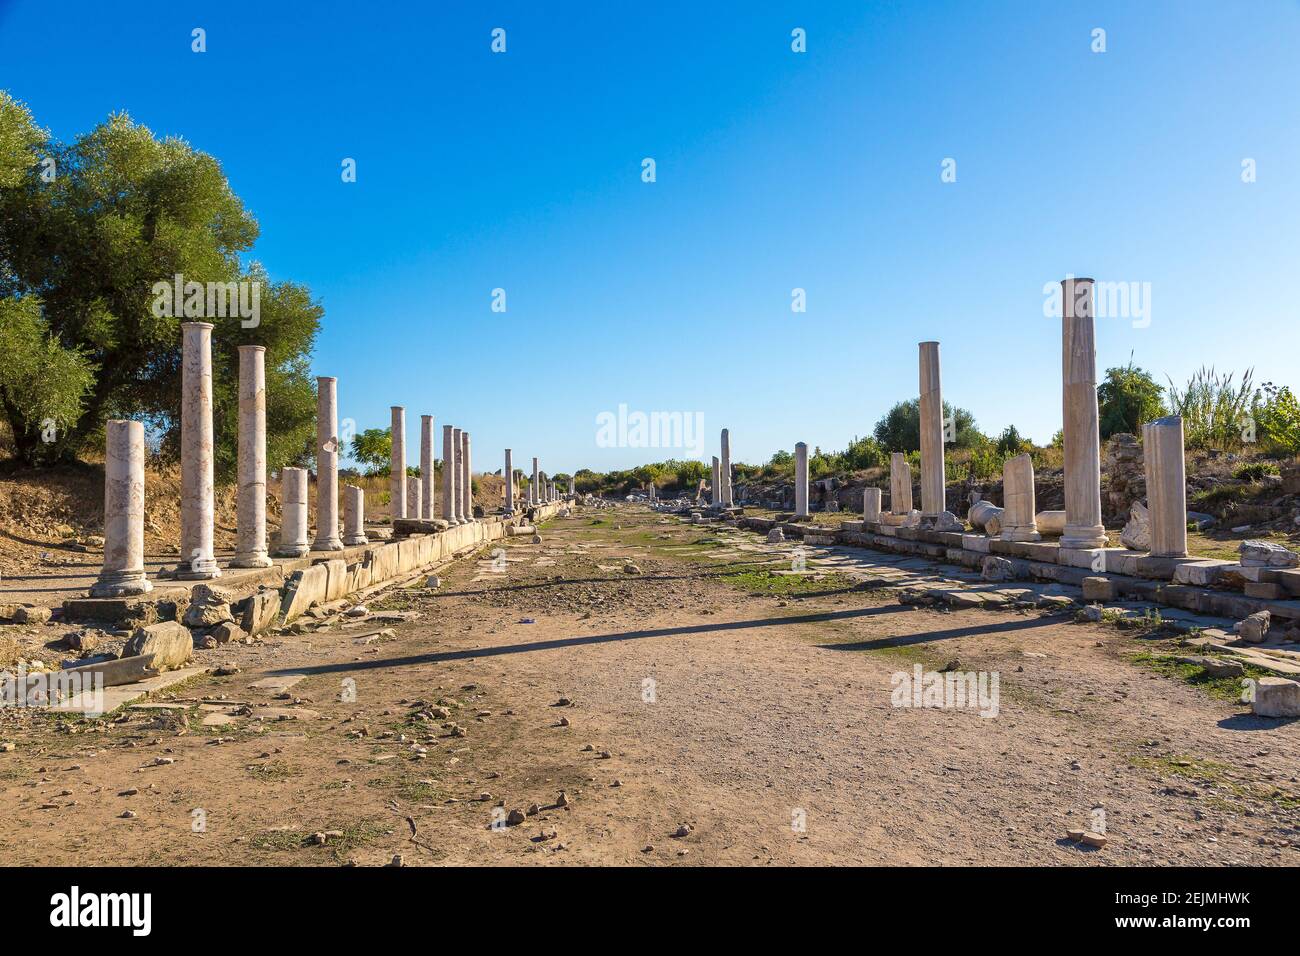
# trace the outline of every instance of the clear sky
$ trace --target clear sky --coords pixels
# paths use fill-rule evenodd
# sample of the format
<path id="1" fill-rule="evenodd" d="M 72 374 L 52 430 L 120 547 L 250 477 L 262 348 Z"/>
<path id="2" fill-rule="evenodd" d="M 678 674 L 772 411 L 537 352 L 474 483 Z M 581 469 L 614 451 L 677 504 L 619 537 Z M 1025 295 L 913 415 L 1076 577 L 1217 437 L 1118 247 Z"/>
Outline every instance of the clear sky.
<path id="1" fill-rule="evenodd" d="M 735 459 L 755 463 L 798 441 L 837 450 L 918 389 L 917 342 L 941 340 L 944 398 L 971 410 L 986 433 L 1011 423 L 1041 442 L 1061 426 L 1059 322 L 1044 315 L 1044 286 L 1072 273 L 1123 284 L 1141 296 L 1129 315 L 1098 319 L 1099 367 L 1135 362 L 1179 383 L 1203 363 L 1298 387 L 1300 374 L 1300 2 L 715 2 L 211 3 L 0 0 L 0 82 L 57 135 L 71 139 L 116 110 L 215 155 L 263 230 L 253 254 L 275 278 L 307 282 L 327 310 L 313 366 L 339 378 L 340 413 L 362 428 L 387 425 L 390 403 L 472 430 L 476 468 L 491 470 L 505 445 L 553 472 L 627 467 L 692 451 L 597 446 L 597 415 L 619 409 L 702 414 L 709 456 L 728 425 Z M 207 53 L 191 52 L 193 28 L 206 30 Z M 357 182 L 342 182 L 343 159 L 356 159 Z M 806 312 L 791 311 L 793 289 L 806 289 Z M 506 52 L 491 52 L 493 29 L 505 29 Z M 506 313 L 491 311 L 495 288 L 506 290 Z M 794 29 L 806 30 L 806 53 L 792 51 Z M 655 159 L 656 182 L 642 182 L 644 158 Z M 955 160 L 956 181 L 943 182 L 944 160 Z M 1255 182 L 1243 182 L 1243 160 L 1254 160 Z"/>

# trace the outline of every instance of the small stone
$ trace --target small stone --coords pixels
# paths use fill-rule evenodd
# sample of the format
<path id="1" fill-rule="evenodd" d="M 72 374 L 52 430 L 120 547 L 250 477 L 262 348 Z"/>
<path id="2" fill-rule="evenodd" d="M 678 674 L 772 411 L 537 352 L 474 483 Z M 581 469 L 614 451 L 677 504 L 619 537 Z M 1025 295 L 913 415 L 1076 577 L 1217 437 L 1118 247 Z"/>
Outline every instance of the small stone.
<path id="1" fill-rule="evenodd" d="M 628 562 L 623 565 L 623 573 L 631 575 L 640 575 L 642 572 L 638 565 Z"/>
<path id="2" fill-rule="evenodd" d="M 565 791 L 561 791 L 556 799 L 555 804 L 558 807 L 566 807 L 570 805 L 570 802 Z"/>
<path id="3" fill-rule="evenodd" d="M 680 825 L 672 835 L 676 838 L 683 838 L 689 836 L 693 828 L 688 824 L 685 823 Z"/>
<path id="4" fill-rule="evenodd" d="M 16 623 L 33 624 L 40 624 L 48 622 L 51 618 L 52 612 L 50 608 L 37 606 L 24 606 L 17 609 L 13 619 Z"/>
<path id="5" fill-rule="evenodd" d="M 541 809 L 537 803 L 531 803 L 525 812 L 530 816 L 535 815 L 539 813 Z"/>
<path id="6" fill-rule="evenodd" d="M 125 819 L 132 819 L 137 816 L 136 812 L 131 810 L 126 810 L 119 815 L 120 818 Z"/>
<path id="7" fill-rule="evenodd" d="M 526 812 L 522 809 L 516 808 L 509 811 L 506 822 L 510 826 L 516 826 L 525 822 L 526 818 Z"/>
<path id="8" fill-rule="evenodd" d="M 1265 610 L 1253 613 L 1239 623 L 1237 628 L 1239 637 L 1249 643 L 1261 643 L 1265 641 L 1271 622 L 1271 613 Z"/>
<path id="9" fill-rule="evenodd" d="M 570 722 L 569 718 L 562 716 L 559 720 L 559 726 L 564 727 L 570 726 Z"/>
<path id="10" fill-rule="evenodd" d="M 400 853 L 392 856 L 391 860 L 385 867 L 397 867 L 399 868 L 404 866 L 404 858 Z"/>
<path id="11" fill-rule="evenodd" d="M 1080 843 L 1100 849 L 1106 845 L 1107 839 L 1104 835 L 1095 832 L 1089 831 L 1083 834 Z"/>
<path id="12" fill-rule="evenodd" d="M 352 607 L 345 612 L 345 616 L 352 617 L 363 617 L 369 614 L 368 608 L 364 605 L 359 604 Z"/>

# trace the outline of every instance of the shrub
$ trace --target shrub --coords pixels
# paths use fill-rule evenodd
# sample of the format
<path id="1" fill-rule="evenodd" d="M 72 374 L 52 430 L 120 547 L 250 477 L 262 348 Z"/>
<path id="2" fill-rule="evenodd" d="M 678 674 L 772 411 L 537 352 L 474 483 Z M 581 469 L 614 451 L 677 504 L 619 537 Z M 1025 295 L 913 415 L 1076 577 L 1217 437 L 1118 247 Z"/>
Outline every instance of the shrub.
<path id="1" fill-rule="evenodd" d="M 1287 456 L 1300 454 L 1300 403 L 1289 387 L 1280 387 L 1265 382 L 1253 400 L 1252 415 L 1256 429 L 1255 437 L 1267 453 Z"/>
<path id="2" fill-rule="evenodd" d="M 1216 449 L 1225 451 L 1240 448 L 1254 421 L 1251 414 L 1254 395 L 1251 383 L 1253 370 L 1247 370 L 1239 386 L 1233 386 L 1234 373 L 1216 374 L 1214 368 L 1201 367 L 1180 391 L 1171 381 L 1168 391 L 1172 411 L 1183 418 L 1186 445 L 1190 448 Z"/>
<path id="3" fill-rule="evenodd" d="M 1160 417 L 1166 412 L 1163 400 L 1164 388 L 1156 383 L 1149 372 L 1134 366 L 1131 360 L 1127 367 L 1107 369 L 1105 380 L 1097 387 L 1101 438 L 1105 439 L 1121 431 L 1138 435 L 1142 424 Z"/>

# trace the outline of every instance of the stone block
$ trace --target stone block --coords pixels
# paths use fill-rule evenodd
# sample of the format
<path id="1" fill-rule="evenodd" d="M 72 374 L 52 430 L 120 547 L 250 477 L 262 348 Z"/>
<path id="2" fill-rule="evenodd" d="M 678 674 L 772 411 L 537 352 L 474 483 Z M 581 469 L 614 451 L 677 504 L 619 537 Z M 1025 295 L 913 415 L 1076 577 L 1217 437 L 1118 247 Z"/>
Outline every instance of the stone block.
<path id="1" fill-rule="evenodd" d="M 1241 564 L 1245 566 L 1280 568 L 1293 568 L 1300 564 L 1300 555 L 1274 542 L 1262 540 L 1246 540 L 1240 544 Z"/>
<path id="2" fill-rule="evenodd" d="M 1218 585 L 1221 580 L 1223 569 L 1237 566 L 1235 562 L 1215 559 L 1205 559 L 1181 562 L 1174 567 L 1171 579 L 1174 583 L 1206 587 Z"/>
<path id="3" fill-rule="evenodd" d="M 1247 582 L 1244 587 L 1244 593 L 1249 597 L 1267 600 L 1278 600 L 1284 597 L 1285 593 L 1281 585 L 1274 583 L 1255 583 Z"/>
<path id="4" fill-rule="evenodd" d="M 173 621 L 164 621 L 137 628 L 123 649 L 122 657 L 154 655 L 153 667 L 159 671 L 181 668 L 193 657 L 193 639 L 189 630 L 180 623 Z"/>
<path id="5" fill-rule="evenodd" d="M 1090 576 L 1084 578 L 1082 584 L 1084 601 L 1097 601 L 1106 602 L 1118 600 L 1118 589 L 1115 581 L 1101 576 Z"/>
<path id="6" fill-rule="evenodd" d="M 253 594 L 243 602 L 240 620 L 240 627 L 249 634 L 259 634 L 275 626 L 278 619 L 281 597 L 278 591 L 268 590 Z"/>
<path id="7" fill-rule="evenodd" d="M 991 553 L 991 539 L 979 534 L 965 534 L 961 536 L 961 548 L 974 552 L 985 554 Z"/>
<path id="8" fill-rule="evenodd" d="M 1289 718 L 1300 717 L 1300 683 L 1280 677 L 1262 677 L 1256 681 L 1255 696 L 1252 706 L 1253 713 L 1259 716 Z"/>

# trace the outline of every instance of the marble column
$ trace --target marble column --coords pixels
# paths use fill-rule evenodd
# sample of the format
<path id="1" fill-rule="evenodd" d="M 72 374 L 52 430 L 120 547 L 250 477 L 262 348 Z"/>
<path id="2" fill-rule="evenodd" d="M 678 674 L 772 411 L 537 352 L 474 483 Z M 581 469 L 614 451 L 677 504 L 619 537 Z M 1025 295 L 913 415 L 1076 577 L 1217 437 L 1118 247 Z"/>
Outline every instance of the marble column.
<path id="1" fill-rule="evenodd" d="M 221 576 L 214 554 L 214 458 L 211 343 L 212 323 L 186 322 L 181 325 L 183 336 L 182 359 L 181 456 L 181 558 L 174 576 L 184 580 L 204 580 Z"/>
<path id="2" fill-rule="evenodd" d="M 104 558 L 101 572 L 89 592 L 91 597 L 115 597 L 147 593 L 153 588 L 144 570 L 144 426 L 137 421 L 110 420 L 105 425 L 106 443 L 104 509 Z"/>
<path id="3" fill-rule="evenodd" d="M 423 504 L 423 482 L 420 480 L 412 480 L 407 483 L 407 491 L 406 510 L 408 515 L 418 515 L 421 513 Z"/>
<path id="4" fill-rule="evenodd" d="M 576 497 L 576 477 L 570 475 L 568 486 L 568 493 L 569 497 Z"/>
<path id="5" fill-rule="evenodd" d="M 1004 462 L 1004 506 L 1000 517 L 1001 527 L 1001 539 L 1009 541 L 1040 541 L 1041 537 L 1036 524 L 1036 501 L 1034 468 L 1031 456 L 1026 453 L 1014 457 Z"/>
<path id="6" fill-rule="evenodd" d="M 712 468 L 712 479 L 710 491 L 711 501 L 711 506 L 719 506 L 721 497 L 720 487 L 721 483 L 720 460 L 717 456 L 713 456 L 711 464 Z"/>
<path id="7" fill-rule="evenodd" d="M 731 476 L 731 460 L 729 436 L 729 429 L 724 428 L 721 432 L 721 448 L 720 467 L 721 489 L 721 503 L 723 507 L 731 507 L 733 503 L 733 498 Z"/>
<path id="8" fill-rule="evenodd" d="M 322 376 L 317 378 L 318 387 L 317 436 L 317 511 L 316 536 L 311 549 L 317 551 L 330 551 L 341 550 L 343 546 L 339 533 L 338 494 L 338 468 L 339 446 L 337 419 L 337 378 Z"/>
<path id="9" fill-rule="evenodd" d="M 420 518 L 428 520 L 435 518 L 435 465 L 434 442 L 434 417 L 430 415 L 421 415 L 421 441 L 420 464 L 421 474 L 420 481 L 422 485 Z"/>
<path id="10" fill-rule="evenodd" d="M 456 445 L 453 425 L 448 424 L 443 426 L 442 494 L 441 503 L 441 518 L 451 524 L 456 524 L 455 511 L 456 482 L 455 478 Z"/>
<path id="11" fill-rule="evenodd" d="M 1095 336 L 1093 302 L 1093 280 L 1088 278 L 1062 280 L 1063 310 L 1063 446 L 1066 526 L 1060 542 L 1061 548 L 1076 549 L 1104 547 L 1107 543 L 1101 513 L 1099 415 L 1096 386 Z"/>
<path id="12" fill-rule="evenodd" d="M 285 467 L 281 472 L 282 519 L 279 544 L 274 554 L 280 557 L 303 557 L 309 552 L 308 525 L 308 472 L 305 468 Z"/>
<path id="13" fill-rule="evenodd" d="M 452 454 L 453 490 L 451 506 L 453 523 L 458 525 L 464 523 L 463 508 L 463 492 L 462 483 L 463 479 L 462 456 L 463 452 L 462 431 L 459 427 L 452 426 Z"/>
<path id="14" fill-rule="evenodd" d="M 529 488 L 529 496 L 530 504 L 535 505 L 540 504 L 539 463 L 538 458 L 534 457 L 532 460 L 532 476 Z"/>
<path id="15" fill-rule="evenodd" d="M 390 464 L 390 513 L 392 518 L 406 518 L 406 484 L 405 411 L 403 406 L 391 406 L 391 422 L 390 429 L 391 441 Z"/>
<path id="16" fill-rule="evenodd" d="M 945 493 L 944 426 L 940 379 L 939 342 L 930 341 L 919 343 L 920 369 L 920 405 L 919 409 L 921 471 L 922 517 L 934 518 L 946 510 Z"/>
<path id="17" fill-rule="evenodd" d="M 266 427 L 265 350 L 263 346 L 245 345 L 239 347 L 237 486 L 237 540 L 236 553 L 230 563 L 230 567 L 245 568 L 269 567 L 273 562 L 268 555 L 266 533 Z"/>
<path id="18" fill-rule="evenodd" d="M 913 509 L 913 486 L 911 468 L 904 453 L 895 452 L 891 454 L 890 485 L 891 495 L 891 514 L 898 515 L 908 515 Z"/>
<path id="19" fill-rule="evenodd" d="M 1154 557 L 1187 557 L 1187 516 L 1183 421 L 1180 416 L 1166 416 L 1143 425 L 1143 445 L 1150 526 L 1150 554 Z"/>
<path id="20" fill-rule="evenodd" d="M 464 430 L 461 434 L 462 449 L 461 470 L 462 484 L 461 488 L 462 496 L 462 516 L 466 522 L 474 521 L 473 500 L 473 492 L 470 433 Z"/>
<path id="21" fill-rule="evenodd" d="M 880 488 L 872 487 L 864 488 L 863 519 L 867 522 L 878 523 L 880 519 L 882 503 L 882 492 Z"/>
<path id="22" fill-rule="evenodd" d="M 505 480 L 505 514 L 510 515 L 514 514 L 515 498 L 515 476 L 512 463 L 512 449 L 506 448 L 504 454 L 504 468 L 502 473 Z"/>
<path id="23" fill-rule="evenodd" d="M 343 543 L 348 546 L 357 545 L 364 545 L 369 543 L 365 531 L 364 489 L 349 485 L 344 487 L 344 530 Z"/>
<path id="24" fill-rule="evenodd" d="M 795 447 L 795 519 L 809 517 L 809 473 L 808 450 L 806 443 L 798 442 Z"/>

